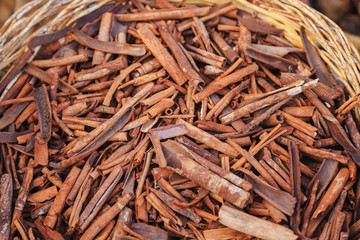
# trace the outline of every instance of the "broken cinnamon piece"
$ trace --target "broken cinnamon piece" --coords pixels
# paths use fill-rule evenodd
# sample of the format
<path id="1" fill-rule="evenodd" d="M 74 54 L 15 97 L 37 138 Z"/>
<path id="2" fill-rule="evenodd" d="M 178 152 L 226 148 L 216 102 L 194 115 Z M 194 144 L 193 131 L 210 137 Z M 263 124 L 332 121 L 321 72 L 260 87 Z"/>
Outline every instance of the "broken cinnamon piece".
<path id="1" fill-rule="evenodd" d="M 223 198 L 231 202 L 238 207 L 243 208 L 247 204 L 249 193 L 223 179 L 217 175 L 212 173 L 208 170 L 197 163 L 191 159 L 190 155 L 186 153 L 183 149 L 176 144 L 170 140 L 168 140 L 162 144 L 163 151 L 167 162 L 168 167 L 179 173 L 183 174 L 201 185 L 211 191 L 217 194 L 221 194 Z M 211 184 L 212 182 L 216 182 L 216 186 Z"/>
<path id="2" fill-rule="evenodd" d="M 197 8 L 186 8 L 166 9 L 156 10 L 139 13 L 125 14 L 117 14 L 115 15 L 118 21 L 141 21 L 160 20 L 175 19 L 190 18 L 198 16 L 202 16 L 207 15 L 210 9 L 210 7 L 203 7 L 199 8 L 195 7 Z"/>
<path id="3" fill-rule="evenodd" d="M 266 171 L 270 172 L 269 173 L 274 179 L 279 186 L 283 189 L 288 192 L 291 192 L 291 187 L 289 183 L 285 182 L 279 174 L 266 163 L 265 162 L 264 160 L 259 160 L 260 163 Z"/>
<path id="4" fill-rule="evenodd" d="M 262 177 L 264 177 L 269 184 L 273 186 L 278 188 L 278 186 L 277 184 L 272 177 L 261 165 L 252 155 L 237 144 L 229 138 L 227 141 L 237 152 L 247 159 L 254 168 L 260 173 Z"/>
<path id="5" fill-rule="evenodd" d="M 304 50 L 299 48 L 289 47 L 281 47 L 265 45 L 257 44 L 251 44 L 251 48 L 252 47 L 260 51 L 268 53 L 268 54 L 277 55 L 281 57 L 283 57 L 289 53 L 292 52 L 301 53 L 299 52 L 304 52 Z"/>
<path id="6" fill-rule="evenodd" d="M 269 210 L 269 214 L 273 219 L 276 223 L 279 223 L 283 221 L 287 222 L 287 219 L 285 215 L 280 211 L 268 202 L 265 200 L 262 202 L 265 207 Z"/>
<path id="7" fill-rule="evenodd" d="M 61 187 L 54 201 L 54 203 L 51 207 L 47 215 L 44 220 L 44 225 L 47 226 L 52 229 L 54 228 L 58 220 L 58 214 L 61 213 L 65 205 L 65 201 L 67 196 L 74 184 L 80 172 L 80 169 L 74 166 L 71 170 Z"/>
<path id="8" fill-rule="evenodd" d="M 212 229 L 204 230 L 203 233 L 204 237 L 209 240 L 225 239 L 229 239 L 234 238 L 245 235 L 233 229 L 227 227 L 223 228 L 223 227 L 221 228 Z"/>
<path id="9" fill-rule="evenodd" d="M 249 136 L 245 136 L 247 137 L 232 138 L 233 141 L 242 147 L 246 146 L 250 146 L 252 143 L 252 142 Z"/>
<path id="10" fill-rule="evenodd" d="M 316 197 L 316 193 L 318 189 L 319 184 L 319 180 L 315 180 L 313 185 L 312 186 L 308 202 L 303 215 L 301 232 L 304 234 L 306 232 L 311 214 L 312 211 L 315 203 Z M 308 189 L 310 189 L 309 187 Z"/>
<path id="11" fill-rule="evenodd" d="M 251 184 L 250 184 L 229 171 L 230 170 L 225 170 L 217 165 L 208 161 L 207 159 L 193 151 L 183 144 L 180 146 L 193 157 L 193 159 L 201 165 L 217 174 L 246 191 L 250 191 L 252 188 Z"/>
<path id="12" fill-rule="evenodd" d="M 299 83 L 301 85 L 291 88 L 288 90 L 282 92 L 276 93 L 273 95 L 265 98 L 259 101 L 256 101 L 248 104 L 235 110 L 229 114 L 228 114 L 224 116 L 220 116 L 220 120 L 225 124 L 229 123 L 242 117 L 247 114 L 251 113 L 255 111 L 263 108 L 272 104 L 274 104 L 291 97 L 300 94 L 303 90 L 304 89 L 310 88 L 315 86 L 317 81 L 315 79 L 314 81 L 307 83 L 303 84 Z"/>
<path id="13" fill-rule="evenodd" d="M 139 197 L 143 190 L 144 183 L 149 170 L 152 158 L 152 154 L 150 151 L 146 156 L 145 166 L 144 167 L 143 172 L 139 181 L 136 191 L 136 197 Z"/>
<path id="14" fill-rule="evenodd" d="M 138 77 L 150 72 L 161 67 L 161 64 L 157 61 L 156 57 L 145 62 L 138 68 L 134 71 L 133 75 L 134 77 Z"/>
<path id="15" fill-rule="evenodd" d="M 133 232 L 128 231 L 132 234 L 137 233 L 135 234 L 139 234 L 135 236 L 138 237 L 140 239 L 147 239 L 154 240 L 152 239 L 164 240 L 168 239 L 168 233 L 165 231 L 158 228 L 154 226 L 142 223 L 133 223 L 131 226 L 131 231 Z"/>
<path id="16" fill-rule="evenodd" d="M 76 181 L 74 185 L 70 191 L 66 198 L 66 203 L 70 206 L 72 206 L 76 196 L 87 176 L 90 171 L 94 161 L 98 154 L 96 153 L 92 154 L 82 168 Z"/>
<path id="17" fill-rule="evenodd" d="M 119 214 L 116 224 L 111 234 L 110 233 L 110 238 L 117 239 L 118 239 L 122 236 L 125 236 L 126 234 L 122 227 L 123 225 L 130 226 L 131 223 L 133 219 L 132 218 L 133 213 L 131 209 L 127 207 L 125 207 Z"/>
<path id="18" fill-rule="evenodd" d="M 96 219 L 95 219 L 91 225 L 85 232 L 82 236 L 81 239 L 90 239 L 94 237 L 112 220 L 116 215 L 120 213 L 120 212 L 134 196 L 131 193 L 127 194 L 123 197 L 118 199 L 116 203 L 110 208 L 100 216 Z"/>
<path id="19" fill-rule="evenodd" d="M 337 85 L 337 83 L 335 77 L 330 73 L 328 69 L 324 63 L 321 59 L 319 54 L 317 50 L 308 39 L 307 36 L 306 32 L 304 27 L 301 27 L 300 32 L 301 39 L 303 44 L 306 51 L 306 55 L 309 63 L 311 67 L 317 70 L 315 74 L 318 77 L 321 82 L 330 87 L 333 87 Z"/>
<path id="20" fill-rule="evenodd" d="M 103 205 L 105 200 L 106 200 L 106 196 L 108 196 L 114 188 L 120 179 L 122 175 L 122 168 L 120 167 L 116 167 L 106 179 L 104 182 L 91 199 L 80 215 L 79 222 L 76 224 L 78 225 L 80 229 L 84 230 L 88 227 L 91 222 L 95 218 L 97 214 L 100 210 Z"/>
<path id="21" fill-rule="evenodd" d="M 1 79 L 0 86 L 0 92 L 3 92 L 4 90 L 9 84 L 18 74 L 21 70 L 27 63 L 32 56 L 33 55 L 31 50 L 29 48 L 18 60 L 17 62 L 5 76 L 5 77 Z"/>
<path id="22" fill-rule="evenodd" d="M 216 43 L 222 52 L 226 57 L 229 61 L 230 63 L 234 63 L 237 58 L 239 57 L 237 53 L 227 44 L 224 40 L 216 31 L 212 31 L 210 34 L 210 35 L 215 43 Z"/>
<path id="23" fill-rule="evenodd" d="M 34 94 L 35 102 L 40 128 L 40 133 L 42 134 L 37 134 L 35 140 L 35 151 L 34 149 L 35 157 L 35 167 L 38 164 L 45 166 L 48 164 L 47 149 L 47 143 L 50 139 L 51 135 L 51 126 L 52 114 L 49 97 L 46 88 L 43 84 L 42 87 L 34 89 Z"/>
<path id="24" fill-rule="evenodd" d="M 171 208 L 170 208 L 161 201 L 154 193 L 150 192 L 146 198 L 146 199 L 151 205 L 153 207 L 162 215 L 169 219 L 169 220 L 175 224 L 182 226 L 183 224 L 180 219 Z"/>
<path id="25" fill-rule="evenodd" d="M 306 236 L 312 236 L 317 227 L 324 218 L 330 211 L 328 207 L 334 204 L 336 200 L 339 196 L 342 191 L 349 177 L 349 170 L 346 168 L 342 168 L 334 179 L 332 183 L 329 187 L 327 191 L 323 196 L 321 199 L 310 220 L 308 228 L 306 232 Z M 345 194 L 341 194 L 342 195 L 339 200 L 338 204 L 342 205 L 344 200 L 345 200 Z M 344 193 L 346 193 L 345 190 Z"/>
<path id="26" fill-rule="evenodd" d="M 213 49 L 211 45 L 211 41 L 209 35 L 209 34 L 204 23 L 198 18 L 197 17 L 193 17 L 193 24 L 192 29 L 196 38 L 197 38 L 198 43 L 202 46 L 200 47 L 211 53 L 213 52 Z"/>
<path id="27" fill-rule="evenodd" d="M 179 136 L 181 137 L 176 137 L 175 140 L 185 146 L 192 151 L 201 156 L 205 158 L 209 161 L 217 165 L 221 164 L 220 163 L 220 160 L 215 156 L 203 148 L 199 146 L 185 136 Z"/>
<path id="28" fill-rule="evenodd" d="M 184 125 L 180 124 L 175 124 L 177 125 L 171 125 L 152 129 L 148 132 L 152 135 L 161 139 L 166 139 L 181 136 L 186 134 L 190 132 L 189 131 Z"/>
<path id="29" fill-rule="evenodd" d="M 276 133 L 278 129 L 279 131 L 280 125 L 278 125 L 272 129 L 269 134 L 265 133 L 263 133 L 260 137 L 261 141 L 256 144 L 253 148 L 250 148 L 249 153 L 254 155 L 257 153 L 264 147 L 268 144 L 274 145 L 273 142 L 274 140 L 286 132 L 286 130 L 283 130 L 277 133 Z M 243 155 L 243 157 L 232 165 L 231 168 L 236 169 L 239 167 L 241 167 L 246 160 L 246 159 Z M 285 150 L 286 156 L 288 156 L 288 154 Z M 234 146 L 238 147 L 235 145 L 234 145 Z"/>
<path id="30" fill-rule="evenodd" d="M 150 120 L 149 116 L 144 116 L 142 117 L 141 117 L 131 122 L 124 126 L 123 131 L 129 131 L 127 130 L 133 129 L 142 125 L 149 121 L 150 121 Z"/>
<path id="31" fill-rule="evenodd" d="M 29 166 L 24 169 L 23 168 L 24 175 L 20 190 L 17 198 L 15 204 L 14 210 L 12 215 L 11 228 L 10 234 L 14 234 L 15 230 L 15 221 L 21 219 L 22 212 L 25 206 L 26 200 L 29 193 L 29 190 L 31 182 L 33 178 L 33 166 Z"/>
<path id="32" fill-rule="evenodd" d="M 27 64 L 27 65 L 24 69 L 25 72 L 32 76 L 33 76 L 42 81 L 45 83 L 50 84 L 54 84 L 55 80 L 55 76 L 44 71 L 38 68 L 31 64 Z"/>
<path id="33" fill-rule="evenodd" d="M 44 189 L 35 193 L 28 195 L 27 200 L 27 201 L 31 202 L 35 202 L 38 203 L 46 201 L 51 199 L 57 195 L 58 194 L 57 187 L 55 186 L 53 186 L 46 189 Z"/>
<path id="34" fill-rule="evenodd" d="M 312 146 L 314 145 L 315 141 L 313 138 L 299 130 L 295 129 L 293 132 L 293 136 L 301 140 L 307 144 L 307 145 Z"/>
<path id="35" fill-rule="evenodd" d="M 337 198 L 340 194 L 347 181 L 349 177 L 349 172 L 347 168 L 342 168 L 336 176 L 326 192 L 321 199 L 318 206 L 314 212 L 311 218 L 316 218 L 330 206 L 335 202 Z"/>
<path id="36" fill-rule="evenodd" d="M 237 87 L 233 89 L 229 92 L 218 102 L 216 104 L 207 114 L 206 116 L 206 120 L 210 120 L 213 117 L 217 118 L 226 107 L 227 106 L 228 106 L 231 100 L 242 91 L 249 86 L 249 81 L 243 81 Z"/>
<path id="37" fill-rule="evenodd" d="M 251 121 L 245 125 L 240 129 L 238 129 L 238 132 L 242 133 L 246 133 L 252 130 L 257 126 L 259 126 L 259 124 L 264 122 L 264 120 L 270 119 L 274 112 L 276 111 L 280 112 L 279 111 L 278 109 L 287 103 L 292 99 L 290 98 L 286 99 L 284 99 L 284 100 L 280 102 L 275 104 L 269 108 L 263 113 L 253 118 L 252 121 Z M 273 124 L 270 125 L 276 125 L 281 123 L 282 122 L 278 121 Z M 269 124 L 269 123 L 270 122 L 266 123 Z"/>
<path id="38" fill-rule="evenodd" d="M 346 156 L 321 149 L 317 149 L 312 147 L 307 146 L 303 143 L 300 143 L 299 141 L 299 150 L 304 153 L 316 160 L 317 159 L 322 159 L 329 158 L 333 160 L 337 161 L 341 163 L 346 164 L 349 162 L 349 158 Z M 277 140 L 280 142 L 286 144 L 291 140 L 284 138 L 286 137 L 281 137 Z"/>
<path id="39" fill-rule="evenodd" d="M 120 89 L 127 87 L 131 85 L 137 86 L 142 85 L 165 76 L 166 74 L 166 73 L 165 69 L 162 69 L 156 72 L 146 74 L 129 81 L 123 84 L 118 87 Z"/>
<path id="40" fill-rule="evenodd" d="M 247 18 L 242 18 L 238 17 L 238 21 L 247 28 L 251 31 L 256 32 L 262 34 L 270 34 L 277 35 L 281 33 L 282 31 L 271 26 L 270 24 L 259 19 Z"/>
<path id="41" fill-rule="evenodd" d="M 114 81 L 111 85 L 110 88 L 106 94 L 105 99 L 104 97 L 103 105 L 108 106 L 109 106 L 112 98 L 117 88 L 120 84 L 126 77 L 127 75 L 135 69 L 141 65 L 139 63 L 135 63 L 123 69 L 119 76 L 115 77 Z"/>
<path id="42" fill-rule="evenodd" d="M 296 198 L 297 202 L 296 206 L 294 210 L 294 214 L 290 218 L 290 223 L 295 231 L 299 231 L 300 219 L 300 207 L 302 202 L 301 181 L 300 164 L 300 160 L 299 151 L 298 147 L 294 141 L 291 141 L 288 143 L 288 147 L 290 155 L 290 171 L 291 187 L 291 191 L 292 195 Z"/>
<path id="43" fill-rule="evenodd" d="M 164 98 L 150 108 L 145 111 L 144 114 L 144 115 L 149 117 L 150 118 L 154 118 L 160 114 L 160 115 L 166 110 L 170 108 L 174 105 L 174 101 L 172 99 L 168 98 Z"/>
<path id="44" fill-rule="evenodd" d="M 28 136 L 33 134 L 33 132 L 31 131 L 27 131 L 23 132 L 0 132 L 0 143 L 7 143 L 16 142 L 20 143 L 19 139 L 20 139 L 24 137 L 28 138 Z M 26 142 L 21 142 L 23 143 L 27 142 L 25 141 Z"/>
<path id="45" fill-rule="evenodd" d="M 86 62 L 88 60 L 88 56 L 84 54 L 78 54 L 80 55 L 76 55 L 67 57 L 51 59 L 41 60 L 34 60 L 30 63 L 33 64 L 35 66 L 42 68 L 47 68 L 66 65 L 82 62 Z"/>
<path id="46" fill-rule="evenodd" d="M 107 52 L 117 54 L 121 54 L 133 56 L 143 56 L 146 52 L 144 46 L 138 45 L 134 45 L 126 44 L 118 42 L 106 42 L 95 39 L 82 32 L 76 28 L 72 28 L 73 33 L 69 33 L 75 40 L 84 45 L 90 48 L 104 52 Z"/>
<path id="47" fill-rule="evenodd" d="M 239 31 L 240 29 L 241 28 L 235 25 L 237 24 L 233 25 L 228 25 L 222 24 L 218 24 L 217 26 L 217 30 L 226 32 L 229 31 Z"/>
<path id="48" fill-rule="evenodd" d="M 296 202 L 296 200 L 292 195 L 288 193 L 278 189 L 270 185 L 250 171 L 243 168 L 238 169 L 245 173 L 248 178 L 247 179 L 253 186 L 254 191 L 271 204 L 284 213 L 289 216 L 293 215 Z"/>
<path id="49" fill-rule="evenodd" d="M 115 72 L 116 72 L 124 68 L 125 68 L 124 62 L 123 62 L 122 58 L 118 58 L 116 59 L 108 62 L 97 66 L 93 68 L 88 69 L 75 73 L 75 77 L 74 75 L 76 81 L 82 81 L 95 79 L 103 77 Z"/>
<path id="50" fill-rule="evenodd" d="M 346 117 L 345 124 L 348 130 L 350 136 L 355 146 L 359 149 L 360 145 L 360 135 L 359 130 L 358 130 L 354 119 L 350 111 L 346 115 Z"/>
<path id="51" fill-rule="evenodd" d="M 332 114 L 328 108 L 320 101 L 314 93 L 308 90 L 303 93 L 309 98 L 309 99 L 312 103 L 312 104 L 316 106 L 326 120 L 332 135 L 339 144 L 343 146 L 343 147 L 351 156 L 353 160 L 354 161 L 358 164 L 360 160 L 360 150 L 355 147 L 351 142 L 348 137 L 343 128 L 338 121 Z"/>
<path id="52" fill-rule="evenodd" d="M 317 134 L 318 129 L 307 123 L 291 115 L 284 112 L 278 110 L 284 117 L 286 122 L 291 126 L 298 129 L 300 131 L 301 131 L 314 138 L 318 135 Z"/>
<path id="53" fill-rule="evenodd" d="M 204 90 L 198 93 L 194 96 L 194 100 L 198 103 L 199 102 L 205 98 L 230 84 L 235 83 L 240 81 L 246 76 L 258 70 L 258 66 L 255 64 L 251 64 L 251 65 L 236 71 L 233 73 L 225 77 L 220 77 L 213 81 L 207 86 L 204 89 Z"/>
<path id="54" fill-rule="evenodd" d="M 181 119 L 179 119 L 175 122 L 178 124 L 183 124 L 189 131 L 189 133 L 187 133 L 188 136 L 193 138 L 201 142 L 214 149 L 224 153 L 230 156 L 236 156 L 238 155 L 236 151 L 226 143 L 222 142 L 215 137 L 204 131 L 188 123 Z"/>
<path id="55" fill-rule="evenodd" d="M 275 88 L 268 82 L 264 79 L 262 78 L 258 78 L 257 80 L 257 84 L 261 86 L 265 91 L 266 92 L 271 92 L 275 90 Z"/>
<path id="56" fill-rule="evenodd" d="M 198 120 L 193 124 L 197 125 L 197 127 L 203 130 L 213 131 L 218 132 L 235 132 L 235 130 L 231 127 L 222 124 L 214 123 L 214 122 Z"/>
<path id="57" fill-rule="evenodd" d="M 197 60 L 201 61 L 204 60 L 206 64 L 206 60 L 211 66 L 213 62 L 215 66 L 220 65 L 217 67 L 222 67 L 226 58 L 200 48 L 195 47 L 191 45 L 186 44 L 185 46 L 189 49 L 195 52 L 196 53 L 191 52 L 187 52 L 192 56 L 197 56 Z M 202 57 L 204 58 L 201 58 Z"/>
<path id="58" fill-rule="evenodd" d="M 265 41 L 272 44 L 276 46 L 289 47 L 293 47 L 293 45 L 286 40 L 278 36 L 274 35 L 268 35 L 265 37 Z"/>
<path id="59" fill-rule="evenodd" d="M 288 229 L 283 226 L 258 218 L 228 206 L 224 205 L 220 208 L 219 215 L 219 222 L 227 226 L 236 230 L 250 235 L 256 237 L 269 240 L 284 239 L 288 240 L 291 239 L 297 239 L 297 237 L 292 230 Z"/>
<path id="60" fill-rule="evenodd" d="M 106 42 L 110 41 L 109 40 L 110 32 L 110 28 L 112 20 L 112 16 L 114 16 L 110 13 L 104 13 L 102 16 L 100 23 L 98 38 L 98 40 Z M 103 52 L 96 50 L 93 52 L 92 65 L 95 65 L 100 64 L 103 62 L 105 54 Z"/>
<path id="61" fill-rule="evenodd" d="M 195 212 L 197 214 L 208 222 L 214 222 L 218 220 L 218 217 L 208 212 L 202 210 L 195 207 L 193 207 L 193 209 Z M 205 202 L 205 199 L 208 197 L 205 197 L 204 200 Z"/>
<path id="62" fill-rule="evenodd" d="M 191 64 L 188 60 L 185 54 L 177 42 L 165 23 L 166 22 L 160 21 L 157 24 L 161 35 L 167 45 L 171 50 L 174 55 L 174 56 L 178 63 L 180 68 L 184 73 L 191 83 L 195 86 L 199 85 L 199 84 L 203 85 L 205 83 L 204 82 L 200 76 L 193 68 Z"/>
<path id="63" fill-rule="evenodd" d="M 170 87 L 164 90 L 154 94 L 154 95 L 150 97 L 140 101 L 141 104 L 148 107 L 149 106 L 151 106 L 157 103 L 163 99 L 169 97 L 175 93 L 176 91 L 175 87 L 173 86 Z"/>
<path id="64" fill-rule="evenodd" d="M 286 113 L 291 115 L 295 117 L 311 117 L 313 116 L 315 107 L 313 106 L 303 106 L 301 107 L 287 107 L 283 108 L 283 111 Z"/>
<path id="65" fill-rule="evenodd" d="M 179 68 L 173 57 L 172 57 L 166 49 L 151 31 L 145 24 L 144 26 L 137 30 L 141 38 L 147 47 L 153 54 L 159 62 L 174 80 L 176 83 L 180 85 L 184 84 L 187 80 L 184 74 Z"/>
<path id="66" fill-rule="evenodd" d="M 9 91 L 2 97 L 2 98 L 1 102 L 12 99 L 17 97 L 21 97 L 19 95 L 21 89 L 24 88 L 29 85 L 29 75 L 26 73 L 22 73 L 24 74 L 21 74 L 14 84 L 15 85 L 10 86 L 8 85 L 6 89 Z M 6 107 L 0 107 L 0 113 L 3 113 L 6 109 Z M 2 83 L 1 81 L 0 85 Z M 5 81 L 5 78 L 4 79 Z"/>
<path id="67" fill-rule="evenodd" d="M 173 9 L 177 7 L 172 3 L 167 0 L 155 0 L 155 2 L 156 6 L 160 9 Z"/>
<path id="68" fill-rule="evenodd" d="M 247 47 L 245 51 L 245 54 L 250 57 L 263 63 L 267 64 L 284 72 L 292 72 L 296 66 L 297 65 L 293 62 L 287 59 L 271 54 L 261 51 L 252 47 Z"/>
<path id="69" fill-rule="evenodd" d="M 230 3 L 231 4 L 225 4 L 221 6 L 218 10 L 214 11 L 209 14 L 204 14 L 207 15 L 199 19 L 204 22 L 228 12 L 233 10 L 237 8 L 236 7 L 235 5 Z M 183 22 L 178 24 L 177 27 L 177 28 L 180 32 L 188 29 L 191 28 L 193 22 L 191 21 L 189 22 Z"/>
<path id="70" fill-rule="evenodd" d="M 153 136 L 151 133 L 149 136 L 156 153 L 156 157 L 159 165 L 160 167 L 165 168 L 167 163 L 166 164 L 166 160 L 164 154 L 162 150 L 160 141 L 160 137 L 156 136 Z"/>
<path id="71" fill-rule="evenodd" d="M 173 210 L 188 218 L 192 220 L 196 223 L 199 223 L 201 220 L 201 218 L 195 214 L 192 210 L 186 207 L 177 206 L 175 201 L 176 201 L 173 197 L 165 193 L 154 189 L 150 189 L 150 190 Z"/>
<path id="72" fill-rule="evenodd" d="M 258 64 L 260 67 L 272 82 L 281 87 L 283 86 L 283 85 L 280 79 L 276 76 L 267 68 L 263 65 L 264 64 L 259 63 Z"/>

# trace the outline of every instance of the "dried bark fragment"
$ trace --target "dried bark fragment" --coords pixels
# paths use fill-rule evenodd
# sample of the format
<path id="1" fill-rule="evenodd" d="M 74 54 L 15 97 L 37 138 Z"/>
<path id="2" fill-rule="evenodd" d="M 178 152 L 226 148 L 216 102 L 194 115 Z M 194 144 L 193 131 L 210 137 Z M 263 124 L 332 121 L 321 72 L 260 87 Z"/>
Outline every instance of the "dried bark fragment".
<path id="1" fill-rule="evenodd" d="M 11 208 L 12 203 L 13 189 L 13 183 L 11 175 L 10 175 L 6 173 L 1 176 L 0 189 L 0 238 L 3 239 L 10 239 L 11 214 L 12 206 Z"/>
<path id="2" fill-rule="evenodd" d="M 279 239 L 297 239 L 297 237 L 292 230 L 282 226 L 253 216 L 225 205 L 223 205 L 219 212 L 219 222 L 227 226 L 236 230 L 250 235 L 256 237 L 264 239 L 274 240 Z"/>
<path id="3" fill-rule="evenodd" d="M 243 208 L 246 204 L 249 199 L 249 193 L 238 187 L 228 182 L 217 175 L 211 172 L 194 161 L 192 160 L 190 155 L 186 153 L 183 149 L 169 140 L 162 144 L 163 151 L 167 162 L 168 167 L 172 169 L 178 173 L 183 175 L 191 179 L 200 185 L 217 194 L 220 194 L 223 198 L 228 200 L 238 207 Z"/>
<path id="4" fill-rule="evenodd" d="M 71 35 L 75 40 L 88 47 L 93 49 L 98 50 L 105 52 L 128 55 L 133 56 L 141 56 L 145 54 L 146 52 L 144 46 L 138 45 L 134 45 L 126 44 L 118 42 L 106 42 L 95 39 L 90 37 L 79 30 L 75 28 L 72 28 L 73 32 Z"/>

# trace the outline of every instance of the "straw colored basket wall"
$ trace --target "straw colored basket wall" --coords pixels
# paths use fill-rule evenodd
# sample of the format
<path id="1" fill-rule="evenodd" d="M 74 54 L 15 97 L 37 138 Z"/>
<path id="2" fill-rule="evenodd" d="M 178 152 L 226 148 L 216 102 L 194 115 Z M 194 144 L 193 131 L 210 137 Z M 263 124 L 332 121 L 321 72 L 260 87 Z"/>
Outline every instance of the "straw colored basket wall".
<path id="1" fill-rule="evenodd" d="M 255 14 L 260 18 L 272 23 L 276 27 L 284 30 L 284 36 L 295 46 L 302 47 L 299 30 L 302 25 L 306 28 L 310 40 L 318 45 L 322 59 L 326 62 L 339 79 L 346 87 L 350 95 L 353 96 L 360 93 L 360 54 L 338 26 L 327 17 L 301 2 L 297 0 L 253 0 L 251 3 L 245 0 L 233 0 L 240 10 Z M 71 23 L 76 19 L 85 15 L 110 1 L 111 0 L 34 0 L 25 5 L 10 17 L 0 30 L 0 70 L 8 69 L 21 55 L 26 49 L 27 42 L 31 37 L 39 34 L 48 33 L 61 29 Z M 191 1 L 185 2 L 197 4 L 222 4 L 230 0 L 211 0 Z M 359 109 L 356 108 L 357 117 L 359 117 Z M 91 9 L 88 5 L 92 5 Z"/>

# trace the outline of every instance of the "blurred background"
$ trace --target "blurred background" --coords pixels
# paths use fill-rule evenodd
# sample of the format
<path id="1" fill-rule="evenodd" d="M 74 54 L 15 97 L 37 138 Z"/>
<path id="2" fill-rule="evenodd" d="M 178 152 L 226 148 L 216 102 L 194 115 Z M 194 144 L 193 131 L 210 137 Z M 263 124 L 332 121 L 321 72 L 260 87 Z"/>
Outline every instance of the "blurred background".
<path id="1" fill-rule="evenodd" d="M 349 39 L 353 42 L 357 49 L 360 50 L 360 0 L 313 0 L 308 3 L 316 9 L 323 13 L 339 25 L 342 29 L 347 35 Z"/>
<path id="2" fill-rule="evenodd" d="M 26 3 L 30 1 L 31 0 L 0 0 L 0 26 L 2 26 L 2 25 L 11 14 L 19 8 Z"/>
<path id="3" fill-rule="evenodd" d="M 350 40 L 354 43 L 356 47 L 360 50 L 360 0 L 301 0 L 310 5 L 318 10 L 323 13 L 338 24 L 346 33 Z M 4 23 L 9 16 L 15 11 L 30 0 L 0 0 L 0 27 Z"/>

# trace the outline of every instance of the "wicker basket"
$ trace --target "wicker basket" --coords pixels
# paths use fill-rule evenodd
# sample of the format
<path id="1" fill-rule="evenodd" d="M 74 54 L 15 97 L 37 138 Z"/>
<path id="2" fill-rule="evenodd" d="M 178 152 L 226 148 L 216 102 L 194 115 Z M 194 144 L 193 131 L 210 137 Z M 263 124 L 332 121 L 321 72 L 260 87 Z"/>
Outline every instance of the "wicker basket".
<path id="1" fill-rule="evenodd" d="M 329 66 L 339 81 L 343 83 L 351 96 L 357 95 L 360 91 L 360 55 L 354 46 L 346 37 L 342 30 L 332 21 L 327 17 L 301 2 L 297 0 L 255 0 L 251 3 L 245 0 L 233 0 L 239 9 L 256 15 L 260 18 L 272 23 L 276 27 L 283 30 L 285 38 L 297 47 L 302 47 L 299 31 L 300 27 L 304 26 L 311 41 L 317 44 L 322 58 Z M 63 28 L 75 20 L 85 15 L 110 1 L 111 0 L 35 0 L 25 5 L 10 17 L 0 30 L 0 70 L 6 70 L 24 53 L 27 48 L 27 43 L 31 37 L 41 34 L 54 32 Z M 229 1 L 227 0 L 211 0 L 191 1 L 185 2 L 197 4 L 221 4 Z M 358 106 L 355 110 L 357 118 L 360 119 L 359 109 Z M 12 83 L 16 81 L 16 77 Z"/>

